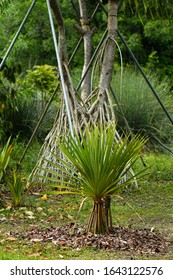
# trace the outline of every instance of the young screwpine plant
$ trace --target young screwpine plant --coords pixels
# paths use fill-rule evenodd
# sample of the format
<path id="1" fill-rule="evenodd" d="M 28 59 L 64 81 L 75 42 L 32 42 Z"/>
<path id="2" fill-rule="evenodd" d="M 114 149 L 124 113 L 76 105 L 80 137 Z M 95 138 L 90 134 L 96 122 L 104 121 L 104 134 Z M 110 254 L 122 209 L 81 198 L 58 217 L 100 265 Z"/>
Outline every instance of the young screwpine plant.
<path id="1" fill-rule="evenodd" d="M 18 171 L 14 170 L 12 176 L 7 178 L 7 184 L 9 188 L 12 198 L 12 206 L 15 207 L 20 206 L 21 202 L 22 204 L 23 194 L 23 182 L 21 176 L 21 175 Z"/>
<path id="2" fill-rule="evenodd" d="M 47 186 L 53 187 L 57 191 L 50 191 L 51 194 L 78 194 L 93 199 L 93 208 L 88 223 L 88 231 L 94 231 L 94 233 L 104 233 L 108 231 L 112 220 L 110 205 L 110 198 L 115 195 L 116 195 L 119 189 L 130 185 L 136 178 L 137 174 L 132 174 L 131 169 L 140 156 L 141 152 L 146 140 L 137 135 L 131 139 L 129 137 L 117 139 L 115 139 L 115 134 L 116 128 L 114 124 L 107 127 L 102 126 L 102 127 L 95 126 L 91 128 L 87 126 L 85 136 L 82 132 L 79 134 L 75 134 L 74 138 L 70 135 L 64 137 L 58 144 L 60 150 L 63 154 L 65 158 L 57 157 L 57 164 L 52 163 L 54 170 L 47 168 L 46 171 L 53 176 L 49 178 L 51 183 L 46 183 Z M 109 205 L 106 210 L 105 203 L 108 199 Z M 47 160 L 50 165 L 51 167 L 51 161 Z M 42 179 L 45 178 L 44 176 L 40 176 Z"/>

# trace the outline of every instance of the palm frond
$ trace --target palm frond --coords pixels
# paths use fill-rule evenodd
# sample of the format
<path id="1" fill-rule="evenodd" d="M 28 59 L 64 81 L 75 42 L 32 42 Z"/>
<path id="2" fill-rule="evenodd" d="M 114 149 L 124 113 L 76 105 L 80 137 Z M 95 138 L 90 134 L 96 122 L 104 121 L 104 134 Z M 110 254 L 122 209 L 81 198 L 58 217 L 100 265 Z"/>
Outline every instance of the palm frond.
<path id="1" fill-rule="evenodd" d="M 129 179 L 124 182 L 123 178 L 129 171 L 139 157 L 140 156 L 140 152 L 146 140 L 137 136 L 130 140 L 128 137 L 118 142 L 115 142 L 115 126 L 110 126 L 107 128 L 95 126 L 91 131 L 88 127 L 86 130 L 86 134 L 75 135 L 74 139 L 70 135 L 65 137 L 62 141 L 58 143 L 60 149 L 66 158 L 66 160 L 59 157 L 57 157 L 58 164 L 52 164 L 52 167 L 56 167 L 60 171 L 54 171 L 50 169 L 47 169 L 48 173 L 52 174 L 55 178 L 50 178 L 51 184 L 55 186 L 62 182 L 62 185 L 66 186 L 68 190 L 74 185 L 81 189 L 85 196 L 101 198 L 108 195 L 112 195 L 118 188 L 131 183 L 134 179 L 135 175 L 133 176 L 129 173 Z M 50 165 L 51 161 L 49 161 Z"/>

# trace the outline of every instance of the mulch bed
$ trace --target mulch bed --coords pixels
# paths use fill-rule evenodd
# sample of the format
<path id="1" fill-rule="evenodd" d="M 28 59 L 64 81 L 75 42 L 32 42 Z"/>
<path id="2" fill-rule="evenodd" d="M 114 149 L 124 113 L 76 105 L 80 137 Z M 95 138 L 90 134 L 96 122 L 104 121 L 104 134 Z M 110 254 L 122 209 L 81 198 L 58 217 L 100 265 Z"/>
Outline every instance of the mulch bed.
<path id="1" fill-rule="evenodd" d="M 162 236 L 159 232 L 153 230 L 148 228 L 140 229 L 136 229 L 128 227 L 115 227 L 107 234 L 99 234 L 87 233 L 85 227 L 74 227 L 74 223 L 72 223 L 65 226 L 61 226 L 44 228 L 40 228 L 36 226 L 30 228 L 24 233 L 15 232 L 11 232 L 11 235 L 16 237 L 16 235 L 23 240 L 24 238 L 30 244 L 38 242 L 45 244 L 46 243 L 51 242 L 56 245 L 59 246 L 75 248 L 85 248 L 89 247 L 111 251 L 126 251 L 135 252 L 141 254 L 148 254 L 165 253 L 169 244 Z"/>

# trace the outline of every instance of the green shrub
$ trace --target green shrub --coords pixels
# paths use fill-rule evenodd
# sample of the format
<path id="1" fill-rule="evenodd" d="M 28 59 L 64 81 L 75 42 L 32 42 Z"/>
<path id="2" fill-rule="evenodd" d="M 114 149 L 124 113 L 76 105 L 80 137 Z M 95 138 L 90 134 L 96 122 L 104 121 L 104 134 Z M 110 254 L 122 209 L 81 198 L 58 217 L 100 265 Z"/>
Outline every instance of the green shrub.
<path id="1" fill-rule="evenodd" d="M 6 68 L 4 68 L 3 72 L 0 76 L 0 89 L 1 93 L 0 98 L 0 142 L 5 142 L 10 135 L 14 138 L 19 135 L 23 139 L 28 139 L 31 135 L 35 128 L 39 119 L 56 87 L 57 83 L 57 72 L 55 71 L 55 67 L 47 65 L 42 65 L 40 66 L 35 66 L 33 70 L 28 70 L 28 74 L 24 78 L 21 76 L 16 79 L 16 67 L 13 72 L 15 79 L 13 82 L 10 80 L 8 75 L 4 76 L 4 72 Z M 43 120 L 38 130 L 37 129 L 36 137 L 43 140 L 49 131 L 52 127 L 55 116 L 59 102 L 57 95 L 56 98 L 52 103 Z M 8 67 L 7 69 L 12 69 Z"/>

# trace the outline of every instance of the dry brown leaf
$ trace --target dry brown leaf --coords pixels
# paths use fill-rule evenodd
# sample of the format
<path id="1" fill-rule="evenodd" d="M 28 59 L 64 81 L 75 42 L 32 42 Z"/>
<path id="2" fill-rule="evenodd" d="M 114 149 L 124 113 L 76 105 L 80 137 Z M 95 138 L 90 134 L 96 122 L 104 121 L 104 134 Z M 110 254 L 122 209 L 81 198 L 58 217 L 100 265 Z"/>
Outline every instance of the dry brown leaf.
<path id="1" fill-rule="evenodd" d="M 12 236 L 9 237 L 5 240 L 12 242 L 12 241 L 16 241 L 16 238 Z"/>

